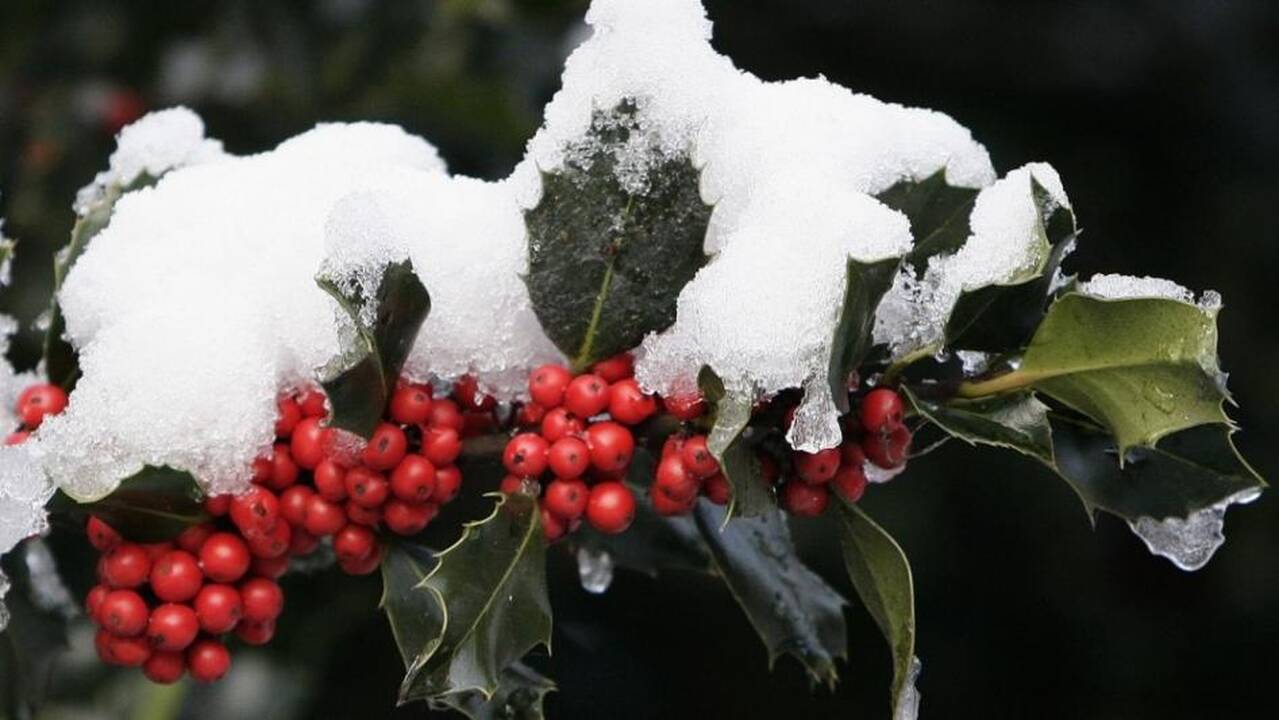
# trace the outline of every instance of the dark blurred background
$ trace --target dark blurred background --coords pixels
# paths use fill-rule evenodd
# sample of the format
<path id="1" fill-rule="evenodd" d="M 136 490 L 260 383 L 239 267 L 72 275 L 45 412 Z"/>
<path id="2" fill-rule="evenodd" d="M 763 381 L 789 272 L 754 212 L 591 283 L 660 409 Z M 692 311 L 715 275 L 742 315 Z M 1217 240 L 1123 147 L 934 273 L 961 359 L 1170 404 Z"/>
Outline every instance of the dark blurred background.
<path id="1" fill-rule="evenodd" d="M 1050 3 L 875 0 L 707 0 L 719 49 L 766 80 L 816 74 L 885 99 L 943 110 L 973 130 L 1002 172 L 1031 160 L 1048 160 L 1060 171 L 1085 232 L 1070 269 L 1156 275 L 1223 292 L 1221 354 L 1237 399 L 1238 445 L 1264 476 L 1275 477 L 1279 336 L 1273 327 L 1279 241 L 1279 3 L 1264 0 L 1100 0 Z M 52 254 L 68 237 L 73 193 L 105 165 L 115 129 L 146 109 L 187 103 L 235 153 L 260 152 L 322 120 L 374 119 L 398 123 L 436 142 L 455 172 L 499 178 L 519 159 L 580 27 L 584 1 L 528 0 L 110 3 L 7 0 L 0 4 L 0 215 L 21 243 L 12 287 L 3 293 L 0 309 L 30 322 L 47 301 Z M 1228 542 L 1206 569 L 1189 575 L 1150 555 L 1121 522 L 1102 516 L 1094 531 L 1068 486 L 1027 460 L 952 444 L 888 486 L 873 489 L 864 503 L 897 537 L 912 559 L 916 580 L 924 717 L 1143 718 L 1276 717 L 1271 681 L 1279 654 L 1279 505 L 1269 496 L 1228 516 Z M 606 596 L 590 596 L 576 586 L 571 560 L 554 553 L 555 655 L 545 664 L 561 686 L 548 702 L 551 718 L 886 717 L 889 660 L 881 639 L 859 606 L 849 609 L 852 658 L 835 693 L 809 690 L 798 665 L 784 658 L 770 673 L 763 647 L 721 584 L 688 574 L 655 580 L 621 571 Z M 182 717 L 378 717 L 389 713 L 401 667 L 376 603 L 377 581 L 353 582 L 327 574 L 286 578 L 291 604 L 277 640 L 266 653 L 236 653 L 240 669 L 223 690 L 187 695 Z M 175 700 L 124 676 L 106 675 L 73 653 L 61 667 L 48 717 L 171 717 Z M 809 525 L 798 529 L 816 568 L 847 592 L 832 535 Z M 38 357 L 34 333 L 19 337 L 12 356 L 24 366 Z M 396 718 L 427 715 L 421 705 L 398 709 Z"/>

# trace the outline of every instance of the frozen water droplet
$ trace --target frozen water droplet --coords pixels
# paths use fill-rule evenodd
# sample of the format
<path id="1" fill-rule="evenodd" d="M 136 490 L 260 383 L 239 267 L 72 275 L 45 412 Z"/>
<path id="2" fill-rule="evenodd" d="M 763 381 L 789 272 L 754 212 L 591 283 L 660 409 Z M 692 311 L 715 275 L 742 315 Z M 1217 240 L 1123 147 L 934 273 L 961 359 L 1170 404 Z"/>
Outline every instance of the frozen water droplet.
<path id="1" fill-rule="evenodd" d="M 974 376 L 985 372 L 988 368 L 992 356 L 988 353 L 976 351 L 959 350 L 955 353 L 961 363 L 965 376 Z"/>
<path id="2" fill-rule="evenodd" d="M 1188 571 L 1198 570 L 1207 564 L 1215 552 L 1224 542 L 1224 520 L 1227 508 L 1233 504 L 1247 504 L 1258 498 L 1261 492 L 1259 488 L 1251 488 L 1229 497 L 1219 503 L 1192 513 L 1185 518 L 1171 517 L 1159 521 L 1145 516 L 1129 522 L 1131 528 L 1144 542 L 1152 553 L 1167 558 L 1180 569 Z"/>
<path id="3" fill-rule="evenodd" d="M 911 666 L 906 679 L 896 700 L 893 720 L 917 720 L 921 697 L 916 686 L 917 680 L 922 668 L 922 664 L 918 657 L 912 657 Z"/>
<path id="4" fill-rule="evenodd" d="M 578 562 L 579 576 L 583 589 L 592 594 L 601 594 L 607 591 L 611 584 L 614 572 L 614 565 L 612 557 L 606 550 L 584 547 L 580 547 L 577 551 L 576 557 Z"/>
<path id="5" fill-rule="evenodd" d="M 1170 413 L 1177 409 L 1176 396 L 1153 382 L 1147 382 L 1142 387 L 1142 395 L 1163 413 Z"/>

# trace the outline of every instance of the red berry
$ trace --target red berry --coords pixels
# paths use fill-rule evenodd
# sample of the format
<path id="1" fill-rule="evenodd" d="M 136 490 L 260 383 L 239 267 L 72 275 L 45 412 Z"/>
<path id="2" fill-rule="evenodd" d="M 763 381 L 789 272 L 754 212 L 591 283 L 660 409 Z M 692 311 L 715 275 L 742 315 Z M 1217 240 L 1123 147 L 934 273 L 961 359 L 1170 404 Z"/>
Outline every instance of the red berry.
<path id="1" fill-rule="evenodd" d="M 85 606 L 86 614 L 92 621 L 97 622 L 98 616 L 98 610 L 106 596 L 110 593 L 111 589 L 107 585 L 100 584 L 93 587 L 86 596 Z"/>
<path id="2" fill-rule="evenodd" d="M 404 502 L 419 503 L 429 500 L 435 489 L 436 468 L 429 460 L 420 455 L 410 454 L 403 459 L 391 474 L 390 487 L 392 494 Z"/>
<path id="3" fill-rule="evenodd" d="M 462 443 L 458 430 L 450 427 L 441 427 L 433 426 L 426 431 L 424 436 L 421 454 L 437 467 L 452 464 L 460 455 L 462 448 Z"/>
<path id="4" fill-rule="evenodd" d="M 786 510 L 798 516 L 813 517 L 821 515 L 825 510 L 829 501 L 829 493 L 826 485 L 812 485 L 804 482 L 790 481 L 785 484 L 782 491 L 782 503 Z"/>
<path id="5" fill-rule="evenodd" d="M 383 509 L 383 519 L 390 530 L 395 533 L 404 536 L 410 536 L 421 532 L 438 513 L 438 506 L 433 503 L 416 503 L 406 502 L 397 498 L 393 498 L 387 502 Z"/>
<path id="6" fill-rule="evenodd" d="M 277 522 L 270 531 L 245 535 L 252 557 L 257 558 L 277 558 L 283 556 L 288 552 L 291 541 L 292 528 L 288 522 Z"/>
<path id="7" fill-rule="evenodd" d="M 468 411 L 463 413 L 464 427 L 461 433 L 461 437 L 466 438 L 476 437 L 487 434 L 495 430 L 498 425 L 496 417 L 490 409 L 485 411 Z"/>
<path id="8" fill-rule="evenodd" d="M 430 428 L 449 428 L 459 433 L 464 429 L 465 422 L 460 409 L 453 401 L 446 398 L 433 401 L 428 424 Z"/>
<path id="9" fill-rule="evenodd" d="M 589 418 L 603 412 L 607 409 L 609 401 L 609 387 L 607 381 L 595 374 L 584 374 L 573 379 L 565 390 L 563 403 L 566 410 L 580 418 Z"/>
<path id="10" fill-rule="evenodd" d="M 813 453 L 795 451 L 792 455 L 792 460 L 799 479 L 809 484 L 822 484 L 830 481 L 838 470 L 840 466 L 840 452 L 838 448 L 829 448 Z"/>
<path id="11" fill-rule="evenodd" d="M 571 414 L 563 408 L 555 408 L 547 412 L 541 423 L 541 435 L 548 442 L 553 443 L 565 437 L 581 435 L 585 427 L 581 420 Z"/>
<path id="12" fill-rule="evenodd" d="M 326 416 L 328 412 L 326 405 L 326 398 L 323 392 L 315 388 L 310 388 L 301 392 L 297 398 L 297 402 L 304 416 L 322 418 Z"/>
<path id="13" fill-rule="evenodd" d="M 372 553 L 362 560 L 354 561 L 347 561 L 340 558 L 338 562 L 339 566 L 346 574 L 355 576 L 372 574 L 379 566 L 382 558 L 383 551 L 380 545 L 375 545 Z"/>
<path id="14" fill-rule="evenodd" d="M 437 467 L 435 478 L 435 490 L 430 501 L 440 504 L 445 504 L 452 501 L 459 493 L 462 480 L 462 474 L 456 466 Z"/>
<path id="15" fill-rule="evenodd" d="M 86 533 L 92 546 L 101 552 L 110 550 L 118 545 L 122 540 L 121 536 L 104 521 L 96 516 L 91 515 L 86 524 Z"/>
<path id="16" fill-rule="evenodd" d="M 110 591 L 102 600 L 98 608 L 98 620 L 100 625 L 108 630 L 114 635 L 124 637 L 140 635 L 146 628 L 149 615 L 147 604 L 137 592 L 123 589 Z"/>
<path id="17" fill-rule="evenodd" d="M 204 509 L 211 515 L 215 517 L 220 517 L 226 515 L 229 511 L 232 496 L 228 495 L 209 496 L 204 502 Z"/>
<path id="18" fill-rule="evenodd" d="M 276 629 L 276 624 L 274 620 L 262 621 L 251 621 L 246 619 L 237 626 L 235 630 L 236 636 L 244 643 L 251 646 L 260 646 L 269 643 L 274 636 Z"/>
<path id="19" fill-rule="evenodd" d="M 301 407 L 293 398 L 285 396 L 277 400 L 278 414 L 275 426 L 276 435 L 282 438 L 290 435 L 304 414 Z"/>
<path id="20" fill-rule="evenodd" d="M 228 532 L 219 532 L 210 536 L 201 548 L 199 555 L 200 565 L 205 575 L 214 582 L 224 583 L 237 581 L 247 570 L 251 561 L 251 555 L 248 547 L 241 538 Z"/>
<path id="21" fill-rule="evenodd" d="M 96 632 L 94 638 L 95 649 L 101 661 L 109 665 L 118 665 L 111 648 L 111 644 L 114 637 L 111 633 L 104 628 L 99 628 Z"/>
<path id="22" fill-rule="evenodd" d="M 284 602 L 284 593 L 278 584 L 273 580 L 265 578 L 252 578 L 241 584 L 239 590 L 243 607 L 243 618 L 248 621 L 259 622 L 267 621 L 276 619 L 282 611 Z"/>
<path id="23" fill-rule="evenodd" d="M 558 365 L 548 364 L 537 368 L 529 375 L 529 393 L 533 401 L 546 408 L 556 408 L 563 403 L 566 390 L 573 378 L 568 369 Z"/>
<path id="24" fill-rule="evenodd" d="M 859 418 L 862 426 L 868 433 L 877 434 L 885 434 L 902 423 L 903 413 L 903 403 L 899 394 L 890 388 L 876 388 L 868 393 L 862 400 L 859 413 Z"/>
<path id="25" fill-rule="evenodd" d="M 176 543 L 178 547 L 193 555 L 197 555 L 204 542 L 215 531 L 213 525 L 209 523 L 203 523 L 195 525 L 191 525 L 181 532 L 176 539 Z"/>
<path id="26" fill-rule="evenodd" d="M 308 500 L 304 525 L 306 532 L 318 537 L 332 535 L 342 528 L 347 522 L 346 514 L 342 506 L 325 499 L 319 495 L 315 495 Z"/>
<path id="27" fill-rule="evenodd" d="M 251 467 L 253 473 L 250 481 L 255 484 L 267 484 L 271 478 L 273 468 L 272 459 L 264 457 L 259 457 L 254 460 Z"/>
<path id="28" fill-rule="evenodd" d="M 345 501 L 347 496 L 345 482 L 347 470 L 339 464 L 330 459 L 325 459 L 315 467 L 313 475 L 314 484 L 319 495 L 328 501 L 336 503 Z"/>
<path id="29" fill-rule="evenodd" d="M 586 511 L 586 518 L 595 529 L 606 534 L 617 534 L 627 529 L 634 519 L 636 506 L 634 495 L 625 484 L 615 481 L 607 481 L 595 485 L 591 490 Z"/>
<path id="30" fill-rule="evenodd" d="M 847 441 L 840 447 L 841 459 L 841 467 L 856 467 L 861 468 L 866 460 L 865 454 L 859 441 Z"/>
<path id="31" fill-rule="evenodd" d="M 673 455 L 677 456 L 682 452 L 683 446 L 687 439 L 684 435 L 676 433 L 667 436 L 663 443 L 660 457 L 664 458 Z"/>
<path id="32" fill-rule="evenodd" d="M 147 554 L 149 560 L 153 563 L 169 551 L 174 550 L 176 546 L 173 542 L 166 541 L 155 543 L 145 543 L 140 545 Z"/>
<path id="33" fill-rule="evenodd" d="M 375 429 L 368 443 L 363 450 L 361 455 L 364 465 L 375 470 L 382 471 L 391 470 L 404 458 L 407 451 L 407 439 L 402 429 L 392 423 L 381 423 Z"/>
<path id="34" fill-rule="evenodd" d="M 146 638 L 139 636 L 124 637 L 114 635 L 109 638 L 110 653 L 116 664 L 128 667 L 137 667 L 143 665 L 151 656 L 152 650 Z"/>
<path id="35" fill-rule="evenodd" d="M 315 492 L 311 487 L 303 485 L 296 485 L 284 491 L 279 497 L 280 516 L 290 525 L 296 528 L 304 525 L 306 517 L 306 511 L 310 498 L 315 496 Z"/>
<path id="36" fill-rule="evenodd" d="M 591 491 L 581 479 L 557 479 L 548 484 L 542 506 L 558 517 L 566 521 L 571 521 L 581 517 L 585 513 Z"/>
<path id="37" fill-rule="evenodd" d="M 710 476 L 720 471 L 719 464 L 709 449 L 706 436 L 702 435 L 695 435 L 688 438 L 684 443 L 680 451 L 680 458 L 684 466 L 694 478 L 702 479 Z"/>
<path id="38" fill-rule="evenodd" d="M 705 496 L 713 503 L 720 505 L 725 505 L 730 501 L 732 494 L 731 486 L 725 476 L 721 473 L 717 473 L 705 479 L 702 490 Z"/>
<path id="39" fill-rule="evenodd" d="M 348 472 L 345 479 L 347 494 L 351 501 L 361 506 L 372 509 L 379 507 L 385 502 L 390 492 L 387 480 L 382 475 L 362 467 L 357 467 Z"/>
<path id="40" fill-rule="evenodd" d="M 350 524 L 337 533 L 333 542 L 333 547 L 338 559 L 348 562 L 355 562 L 367 558 L 376 546 L 376 537 L 372 531 L 362 525 Z"/>
<path id="41" fill-rule="evenodd" d="M 861 465 L 841 467 L 831 482 L 834 489 L 843 499 L 850 503 L 858 502 L 866 490 L 867 481 Z"/>
<path id="42" fill-rule="evenodd" d="M 103 557 L 101 579 L 114 588 L 130 588 L 142 585 L 148 578 L 151 568 L 151 560 L 147 552 L 141 545 L 124 542 L 109 551 Z"/>
<path id="43" fill-rule="evenodd" d="M 402 385 L 393 393 L 390 405 L 390 416 L 397 422 L 407 425 L 420 425 L 425 424 L 430 420 L 433 401 L 430 391 L 418 385 Z"/>
<path id="44" fill-rule="evenodd" d="M 629 466 L 634 450 L 634 439 L 630 431 L 618 423 L 605 421 L 593 424 L 586 430 L 586 440 L 590 449 L 592 466 L 605 473 L 619 471 Z"/>
<path id="45" fill-rule="evenodd" d="M 280 443 L 275 445 L 271 461 L 270 474 L 266 484 L 271 488 L 278 492 L 290 487 L 297 481 L 299 469 L 293 459 L 288 445 Z"/>
<path id="46" fill-rule="evenodd" d="M 613 384 L 610 388 L 610 397 L 608 411 L 614 420 L 629 425 L 634 425 L 643 421 L 656 412 L 657 404 L 653 396 L 645 394 L 635 380 L 627 378 Z"/>
<path id="47" fill-rule="evenodd" d="M 293 461 L 303 469 L 314 470 L 333 446 L 333 434 L 331 430 L 322 426 L 320 417 L 308 416 L 298 423 L 293 432 L 290 442 L 290 448 Z"/>
<path id="48" fill-rule="evenodd" d="M 289 550 L 289 555 L 294 556 L 306 555 L 314 551 L 319 544 L 319 538 L 309 532 L 302 527 L 294 527 L 291 531 Z M 271 576 L 267 573 L 258 573 L 267 576 Z M 283 560 L 287 561 L 287 557 Z"/>
<path id="49" fill-rule="evenodd" d="M 30 431 L 20 430 L 11 433 L 6 436 L 4 441 L 4 445 L 9 446 L 13 446 L 20 445 L 28 440 L 30 436 Z"/>
<path id="50" fill-rule="evenodd" d="M 142 671 L 147 679 L 158 684 L 171 684 L 178 681 L 186 671 L 186 663 L 184 654 L 180 652 L 173 652 L 153 651 L 142 667 Z"/>
<path id="51" fill-rule="evenodd" d="M 187 652 L 187 663 L 189 672 L 192 678 L 200 682 L 213 682 L 224 676 L 229 669 L 231 660 L 229 652 L 224 644 L 217 640 L 211 639 L 203 639 L 196 642 Z"/>
<path id="52" fill-rule="evenodd" d="M 240 621 L 243 611 L 241 596 L 235 588 L 225 584 L 210 584 L 204 586 L 197 595 L 193 604 L 200 627 L 205 632 L 216 635 L 228 632 Z"/>
<path id="53" fill-rule="evenodd" d="M 350 500 L 344 507 L 345 514 L 350 522 L 367 527 L 367 528 L 376 529 L 382 520 L 382 513 L 381 506 L 373 507 L 367 507 Z"/>
<path id="54" fill-rule="evenodd" d="M 454 383 L 453 394 L 458 401 L 462 408 L 472 410 L 491 410 L 496 404 L 495 398 L 483 393 L 479 387 L 478 380 L 472 375 L 464 375 Z"/>
<path id="55" fill-rule="evenodd" d="M 587 470 L 591 462 L 590 452 L 585 442 L 575 437 L 564 437 L 552 444 L 547 452 L 547 463 L 556 477 L 564 479 L 571 479 L 579 477 Z"/>
<path id="56" fill-rule="evenodd" d="M 173 550 L 158 558 L 153 565 L 150 574 L 150 584 L 153 592 L 160 600 L 169 603 L 185 602 L 196 595 L 204 583 L 204 577 L 196 557 L 191 553 L 184 550 Z"/>
<path id="57" fill-rule="evenodd" d="M 234 497 L 231 502 L 230 515 L 233 523 L 246 535 L 269 532 L 279 520 L 279 502 L 277 496 L 268 489 L 260 487 L 252 487 L 247 491 Z"/>
<path id="58" fill-rule="evenodd" d="M 515 475 L 506 474 L 500 482 L 499 487 L 499 491 L 508 495 L 525 492 L 526 488 L 525 479 Z M 536 495 L 537 493 L 529 493 Z"/>
<path id="59" fill-rule="evenodd" d="M 568 528 L 567 523 L 557 517 L 547 508 L 543 503 L 540 508 L 540 518 L 544 536 L 548 543 L 556 542 L 567 534 Z"/>
<path id="60" fill-rule="evenodd" d="M 898 425 L 889 432 L 887 436 L 878 434 L 865 436 L 862 441 L 862 449 L 868 459 L 877 466 L 886 469 L 894 469 L 905 464 L 911 438 L 909 430 L 903 425 Z"/>
<path id="61" fill-rule="evenodd" d="M 592 368 L 592 372 L 602 378 L 609 383 L 615 383 L 632 377 L 634 373 L 634 357 L 628 352 L 624 352 L 596 363 Z"/>
<path id="62" fill-rule="evenodd" d="M 272 579 L 277 579 L 287 572 L 289 565 L 289 556 L 285 554 L 278 557 L 267 558 L 263 557 L 254 557 L 250 567 L 250 573 L 255 576 Z M 304 531 L 293 530 L 293 534 Z M 293 548 L 291 542 L 289 550 Z"/>
<path id="63" fill-rule="evenodd" d="M 653 485 L 657 495 L 663 495 L 674 502 L 682 504 L 692 502 L 699 490 L 699 484 L 696 478 L 690 473 L 680 457 L 674 456 L 667 456 L 658 464 Z"/>
<path id="64" fill-rule="evenodd" d="M 68 400 L 66 392 L 56 385 L 44 383 L 27 388 L 18 402 L 17 413 L 25 426 L 33 429 L 39 426 L 47 415 L 55 415 L 62 412 L 65 408 Z"/>
<path id="65" fill-rule="evenodd" d="M 667 412 L 682 421 L 688 422 L 701 416 L 705 410 L 705 402 L 700 392 L 677 394 L 663 398 L 663 404 Z"/>
<path id="66" fill-rule="evenodd" d="M 541 475 L 547 467 L 549 446 L 546 440 L 534 433 L 522 433 L 513 437 L 506 445 L 503 454 L 503 464 L 510 473 L 525 477 L 536 477 Z"/>
<path id="67" fill-rule="evenodd" d="M 521 427 L 525 428 L 529 428 L 537 426 L 542 422 L 547 412 L 546 408 L 536 403 L 528 403 L 521 406 L 516 415 L 516 424 Z"/>
<path id="68" fill-rule="evenodd" d="M 692 511 L 696 501 L 695 495 L 684 501 L 678 501 L 671 498 L 663 492 L 658 491 L 655 487 L 650 489 L 650 500 L 655 512 L 663 516 L 670 516 L 685 515 Z"/>
<path id="69" fill-rule="evenodd" d="M 196 612 L 189 606 L 183 604 L 167 603 L 159 606 L 151 613 L 146 631 L 146 637 L 154 649 L 169 652 L 175 652 L 183 650 L 195 640 L 200 628 Z"/>

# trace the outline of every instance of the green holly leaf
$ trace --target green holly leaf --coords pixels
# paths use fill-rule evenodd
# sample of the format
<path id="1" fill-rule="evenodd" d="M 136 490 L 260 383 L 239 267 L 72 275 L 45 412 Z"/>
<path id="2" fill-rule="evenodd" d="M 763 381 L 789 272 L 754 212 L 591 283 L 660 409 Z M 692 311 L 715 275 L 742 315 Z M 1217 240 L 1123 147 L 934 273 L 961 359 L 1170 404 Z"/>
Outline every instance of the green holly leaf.
<path id="1" fill-rule="evenodd" d="M 687 156 L 670 157 L 653 148 L 643 178 L 636 169 L 619 168 L 620 162 L 634 163 L 635 141 L 632 136 L 638 129 L 633 103 L 625 103 L 610 111 L 596 113 L 588 136 L 568 149 L 564 169 L 542 176 L 542 197 L 538 205 L 524 215 L 529 237 L 529 273 L 525 279 L 537 318 L 550 339 L 568 356 L 579 371 L 595 361 L 635 347 L 646 334 L 668 328 L 675 319 L 677 297 L 684 286 L 708 260 L 702 248 L 711 210 L 700 198 L 697 171 Z"/>
<path id="2" fill-rule="evenodd" d="M 764 479 L 759 461 L 744 436 L 753 409 L 753 399 L 748 393 L 728 390 L 720 378 L 708 367 L 704 366 L 698 375 L 699 388 L 711 411 L 712 428 L 707 437 L 708 448 L 720 464 L 721 470 L 732 488 L 732 495 L 725 514 L 725 522 L 735 517 L 756 517 L 771 512 L 775 507 L 771 491 Z"/>
<path id="3" fill-rule="evenodd" d="M 890 289 L 901 265 L 901 259 L 895 258 L 867 263 L 851 258 L 847 259 L 844 297 L 834 334 L 828 376 L 832 395 L 841 414 L 848 412 L 848 383 L 851 375 L 864 360 L 872 344 L 872 334 L 876 310 L 885 293 Z"/>
<path id="4" fill-rule="evenodd" d="M 840 522 L 840 540 L 846 567 L 854 588 L 890 646 L 894 667 L 894 677 L 891 692 L 894 718 L 916 717 L 918 694 L 913 684 L 919 665 L 914 653 L 916 633 L 913 582 L 910 566 L 901 548 L 884 529 L 871 520 L 858 506 L 841 502 L 837 505 L 837 516 Z"/>
<path id="5" fill-rule="evenodd" d="M 1152 445 L 1164 436 L 1197 425 L 1229 422 L 1221 406 L 1226 398 L 1225 379 L 1217 364 L 1216 310 L 1177 300 L 1162 298 L 1107 300 L 1070 292 L 1054 302 L 1026 350 L 1017 370 L 984 381 L 960 385 L 963 396 L 974 397 L 1031 387 L 1102 424 L 1115 437 L 1121 457 L 1133 446 Z"/>
<path id="6" fill-rule="evenodd" d="M 1100 429 L 1058 418 L 1052 423 L 1056 463 L 1051 465 L 1074 489 L 1092 517 L 1100 509 L 1133 522 L 1142 517 L 1160 520 L 1172 517 L 1184 518 L 1197 511 L 1220 503 L 1251 490 L 1259 490 L 1267 486 L 1259 475 L 1240 457 L 1231 439 L 1233 428 L 1222 423 L 1197 426 L 1165 436 L 1154 447 L 1137 447 L 1129 450 L 1125 462 L 1121 464 L 1114 439 Z"/>
<path id="7" fill-rule="evenodd" d="M 48 313 L 48 323 L 43 346 L 43 359 L 46 374 L 50 381 L 70 391 L 80 376 L 77 354 L 65 338 L 65 321 L 56 298 L 68 274 L 91 240 L 109 224 L 116 203 L 123 195 L 155 184 L 159 178 L 143 173 L 126 186 L 112 184 L 103 189 L 103 193 L 83 210 L 73 227 L 69 243 L 54 255 L 54 281 Z"/>
<path id="8" fill-rule="evenodd" d="M 387 264 L 374 297 L 364 298 L 358 288 L 345 288 L 332 278 L 322 276 L 316 278 L 317 283 L 334 298 L 355 324 L 356 332 L 351 344 L 339 360 L 340 370 L 322 385 L 334 410 L 329 426 L 347 430 L 368 439 L 381 419 L 398 380 L 401 368 L 431 307 L 429 294 L 414 271 L 410 260 Z M 371 325 L 361 319 L 361 309 L 374 302 L 375 314 Z"/>
<path id="9" fill-rule="evenodd" d="M 498 502 L 489 518 L 465 525 L 461 539 L 438 555 L 436 563 L 428 572 L 422 560 L 393 545 L 383 568 L 384 594 L 382 603 L 407 668 L 399 693 L 400 703 L 475 692 L 491 700 L 501 687 L 502 673 L 538 644 L 550 647 L 551 616 L 545 575 L 545 549 L 536 499 L 520 494 L 495 496 Z"/>
<path id="10" fill-rule="evenodd" d="M 929 420 L 951 436 L 972 444 L 981 444 L 1014 449 L 1050 465 L 1053 461 L 1052 429 L 1048 416 L 1049 408 L 1027 391 L 971 400 L 954 398 L 944 401 L 922 398 L 919 390 L 904 386 L 902 390 L 917 413 Z"/>
<path id="11" fill-rule="evenodd" d="M 30 550 L 28 541 L 4 555 L 0 562 L 0 581 L 7 575 L 12 586 L 0 601 L 10 614 L 8 624 L 0 634 L 0 718 L 29 718 L 35 716 L 43 701 L 50 682 L 55 661 L 68 648 L 67 622 L 71 608 L 43 607 L 33 595 L 27 554 Z"/>
<path id="12" fill-rule="evenodd" d="M 956 252 L 969 236 L 969 217 L 979 190 L 948 185 L 944 168 L 921 181 L 903 180 L 878 195 L 877 199 L 889 207 L 902 213 L 909 219 L 915 243 L 906 259 L 914 268 L 917 276 L 922 277 L 930 258 L 936 255 Z"/>
<path id="13" fill-rule="evenodd" d="M 847 631 L 843 610 L 846 600 L 802 562 L 796 551 L 784 515 L 777 509 L 758 517 L 742 518 L 726 525 L 727 511 L 703 499 L 699 501 L 694 514 L 697 525 L 711 551 L 719 573 L 765 643 L 771 667 L 779 655 L 788 654 L 799 660 L 813 681 L 833 686 L 837 680 L 835 658 L 847 658 Z"/>
<path id="14" fill-rule="evenodd" d="M 211 519 L 203 507 L 203 492 L 189 473 L 166 467 L 145 466 L 141 471 L 126 479 L 107 496 L 80 502 L 60 490 L 51 498 L 47 507 L 51 513 L 68 515 L 81 524 L 91 515 L 99 517 L 127 539 L 137 542 L 158 542 L 172 539 L 188 527 Z"/>
<path id="15" fill-rule="evenodd" d="M 945 333 L 950 348 L 990 352 L 1006 352 L 1024 347 L 1034 333 L 1042 318 L 1051 295 L 1052 283 L 1063 260 L 1073 248 L 1078 232 L 1072 210 L 1056 203 L 1046 189 L 1031 177 L 1032 195 L 1041 215 L 1034 232 L 1044 261 L 1036 268 L 1005 283 L 974 289 L 961 294 L 947 322 Z"/>
<path id="16" fill-rule="evenodd" d="M 473 720 L 544 720 L 543 702 L 546 694 L 557 689 L 555 683 L 522 662 L 517 662 L 502 671 L 498 688 L 489 699 L 479 692 L 471 692 L 445 696 L 429 702 L 433 710 L 451 709 L 464 714 Z"/>

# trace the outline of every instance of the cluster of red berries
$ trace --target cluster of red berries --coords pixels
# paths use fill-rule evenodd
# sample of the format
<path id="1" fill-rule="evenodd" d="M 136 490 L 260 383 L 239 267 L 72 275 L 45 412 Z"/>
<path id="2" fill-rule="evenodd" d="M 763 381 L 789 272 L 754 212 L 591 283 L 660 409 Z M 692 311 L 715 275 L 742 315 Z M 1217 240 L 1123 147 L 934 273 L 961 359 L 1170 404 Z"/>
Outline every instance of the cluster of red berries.
<path id="1" fill-rule="evenodd" d="M 59 386 L 47 383 L 39 383 L 25 388 L 19 396 L 15 409 L 17 416 L 22 426 L 6 436 L 5 445 L 16 445 L 25 442 L 31 432 L 40 426 L 46 416 L 59 414 L 66 408 L 68 401 L 67 393 Z"/>
<path id="2" fill-rule="evenodd" d="M 269 558 L 255 557 L 240 535 L 204 525 L 191 526 L 172 542 L 141 544 L 125 541 L 108 523 L 91 516 L 86 527 L 91 544 L 103 553 L 97 565 L 99 584 L 89 591 L 86 601 L 87 614 L 99 627 L 94 641 L 99 656 L 106 664 L 141 668 L 145 676 L 156 683 L 174 683 L 188 672 L 196 681 L 211 682 L 221 678 L 230 667 L 230 652 L 220 637 L 231 632 L 250 645 L 263 645 L 274 635 L 276 619 L 283 609 L 284 594 L 275 580 L 284 568 Z"/>
<path id="3" fill-rule="evenodd" d="M 864 468 L 867 460 L 886 471 L 904 466 L 912 435 L 903 422 L 903 404 L 899 394 L 890 388 L 876 388 L 862 398 L 857 415 L 848 415 L 844 427 L 844 441 L 841 446 L 812 453 L 793 451 L 790 457 L 790 471 L 783 479 L 775 461 L 768 455 L 760 457 L 766 478 L 774 482 L 781 478 L 780 498 L 782 506 L 794 515 L 817 516 L 822 514 L 829 504 L 830 488 L 851 504 L 857 502 L 865 492 L 867 481 Z"/>
<path id="4" fill-rule="evenodd" d="M 589 372 L 575 376 L 564 366 L 549 364 L 536 368 L 529 376 L 530 403 L 520 407 L 515 422 L 526 430 L 513 436 L 503 451 L 503 462 L 508 474 L 501 483 L 502 492 L 540 494 L 542 528 L 548 541 L 556 541 L 577 528 L 583 519 L 600 532 L 611 534 L 624 532 L 634 519 L 636 502 L 631 489 L 623 482 L 634 455 L 635 440 L 629 427 L 641 423 L 658 411 L 657 397 L 644 393 L 633 378 L 633 361 L 627 353 L 596 363 Z M 547 474 L 551 477 L 542 494 L 541 481 Z"/>

